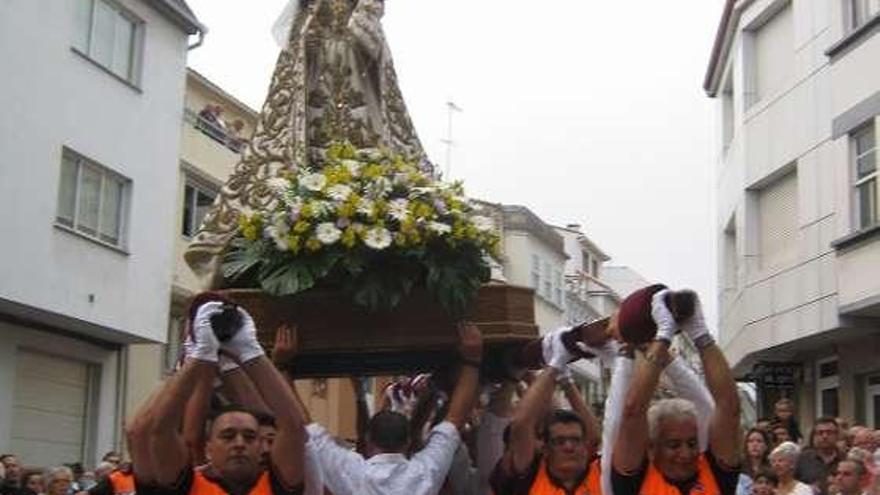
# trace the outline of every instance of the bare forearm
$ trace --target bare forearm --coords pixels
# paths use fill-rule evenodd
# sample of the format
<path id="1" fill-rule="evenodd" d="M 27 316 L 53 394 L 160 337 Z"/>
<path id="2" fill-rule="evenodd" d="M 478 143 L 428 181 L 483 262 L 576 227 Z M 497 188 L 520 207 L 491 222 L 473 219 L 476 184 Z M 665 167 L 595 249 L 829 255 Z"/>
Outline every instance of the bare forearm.
<path id="1" fill-rule="evenodd" d="M 573 382 L 568 382 L 564 385 L 563 390 L 568 401 L 574 412 L 580 416 L 586 425 L 586 439 L 589 445 L 598 445 L 600 439 L 600 435 L 598 422 L 576 386 Z"/>
<path id="2" fill-rule="evenodd" d="M 304 478 L 304 467 L 306 432 L 296 395 L 283 376 L 266 356 L 262 355 L 240 365 L 250 380 L 254 384 L 261 396 L 275 416 L 278 433 L 272 448 L 271 457 L 273 466 L 285 485 L 291 487 L 297 486 Z"/>
<path id="3" fill-rule="evenodd" d="M 284 373 L 284 378 L 295 399 L 297 406 L 297 410 L 305 424 L 309 424 L 312 423 L 312 419 L 308 410 L 297 390 L 295 381 L 289 373 Z"/>
<path id="4" fill-rule="evenodd" d="M 633 378 L 626 396 L 613 455 L 613 466 L 620 472 L 628 473 L 633 471 L 640 466 L 645 456 L 648 443 L 648 434 L 647 411 L 654 393 L 658 384 L 660 375 L 668 359 L 668 344 L 656 341 L 651 343 L 645 354 L 636 360 Z"/>
<path id="5" fill-rule="evenodd" d="M 189 359 L 184 366 L 167 384 L 161 392 L 151 413 L 154 418 L 151 422 L 151 433 L 148 443 L 152 458 L 155 462 L 153 467 L 157 483 L 161 486 L 170 486 L 176 481 L 183 470 L 193 462 L 185 439 L 181 431 L 182 424 L 187 402 L 200 384 L 211 384 L 216 374 L 216 363 Z"/>
<path id="6" fill-rule="evenodd" d="M 241 365 L 241 369 L 246 373 L 249 380 L 256 388 L 261 398 L 275 416 L 279 429 L 301 429 L 303 425 L 303 420 L 297 399 L 284 377 L 265 356 L 261 356 Z"/>
<path id="7" fill-rule="evenodd" d="M 193 393 L 187 402 L 185 408 L 183 422 L 183 435 L 187 444 L 192 462 L 197 465 L 205 462 L 205 422 L 209 412 L 211 397 L 213 394 L 213 384 L 209 382 L 203 383 L 199 382 L 196 386 Z"/>
<path id="8" fill-rule="evenodd" d="M 529 387 L 524 396 L 517 405 L 512 418 L 511 429 L 519 428 L 533 432 L 536 424 L 544 414 L 548 405 L 551 401 L 558 373 L 556 369 L 551 367 L 547 367 L 542 370 Z"/>
<path id="9" fill-rule="evenodd" d="M 181 428 L 186 404 L 192 396 L 197 387 L 201 384 L 211 384 L 216 374 L 216 365 L 210 362 L 195 360 L 188 360 L 182 369 L 170 379 L 159 394 L 150 413 L 153 418 L 151 422 L 153 431 L 177 431 Z"/>
<path id="10" fill-rule="evenodd" d="M 235 403 L 246 407 L 254 411 L 266 413 L 270 413 L 271 410 L 261 396 L 254 383 L 250 380 L 245 372 L 240 367 L 231 371 L 222 374 L 221 379 L 223 383 L 223 389 L 228 399 Z"/>
<path id="11" fill-rule="evenodd" d="M 511 417 L 514 410 L 512 400 L 513 395 L 515 391 L 515 384 L 509 381 L 503 383 L 500 390 L 499 390 L 491 396 L 487 410 L 498 417 Z"/>
<path id="12" fill-rule="evenodd" d="M 450 402 L 450 406 L 445 419 L 454 424 L 459 431 L 462 430 L 475 403 L 479 384 L 479 371 L 475 366 L 463 365 L 460 370 L 460 374 Z"/>
<path id="13" fill-rule="evenodd" d="M 716 404 L 710 427 L 710 446 L 717 459 L 728 466 L 734 466 L 739 463 L 740 427 L 740 404 L 735 380 L 727 362 L 720 348 L 713 344 L 701 350 L 700 354 L 708 387 Z"/>

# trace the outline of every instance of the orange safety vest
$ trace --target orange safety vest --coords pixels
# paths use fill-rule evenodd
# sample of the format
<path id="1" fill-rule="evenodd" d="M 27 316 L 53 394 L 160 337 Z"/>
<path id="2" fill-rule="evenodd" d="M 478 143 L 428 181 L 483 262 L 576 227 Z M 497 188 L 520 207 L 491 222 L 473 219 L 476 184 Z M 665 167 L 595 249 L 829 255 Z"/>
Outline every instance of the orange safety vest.
<path id="1" fill-rule="evenodd" d="M 642 495 L 682 495 L 678 488 L 666 481 L 661 472 L 655 467 L 653 463 L 650 463 L 639 493 Z M 707 459 L 702 454 L 698 460 L 698 479 L 687 495 L 721 495 L 721 492 Z"/>
<path id="2" fill-rule="evenodd" d="M 568 495 L 565 490 L 552 482 L 547 469 L 546 462 L 542 460 L 539 467 L 538 473 L 529 491 L 529 495 Z M 600 465 L 598 459 L 589 464 L 587 476 L 580 485 L 576 487 L 572 493 L 575 495 L 601 495 L 600 472 Z"/>
<path id="3" fill-rule="evenodd" d="M 218 484 L 210 480 L 200 471 L 196 470 L 194 473 L 193 482 L 188 495 L 228 495 L 228 493 Z M 269 475 L 269 473 L 264 471 L 260 476 L 257 482 L 254 486 L 248 493 L 248 495 L 273 495 Z"/>
<path id="4" fill-rule="evenodd" d="M 109 477 L 109 481 L 113 492 L 116 495 L 127 495 L 136 493 L 135 483 L 133 474 L 124 472 L 120 470 L 116 470 L 111 473 Z"/>

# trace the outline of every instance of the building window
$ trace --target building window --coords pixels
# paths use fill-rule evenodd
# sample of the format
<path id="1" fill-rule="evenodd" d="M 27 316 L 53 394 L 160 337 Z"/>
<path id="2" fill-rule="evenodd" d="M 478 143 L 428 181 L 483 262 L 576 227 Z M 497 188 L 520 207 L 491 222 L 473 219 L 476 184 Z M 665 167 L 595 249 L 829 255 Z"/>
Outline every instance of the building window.
<path id="1" fill-rule="evenodd" d="M 136 84 L 140 55 L 142 22 L 132 14 L 114 2 L 107 0 L 76 0 L 76 23 L 74 48 L 87 57 L 128 82 Z"/>
<path id="2" fill-rule="evenodd" d="M 858 214 L 858 227 L 862 229 L 877 224 L 880 216 L 880 210 L 877 199 L 877 153 L 875 129 L 873 123 L 855 132 L 852 136 L 854 155 L 856 205 Z"/>
<path id="3" fill-rule="evenodd" d="M 819 360 L 816 365 L 817 371 L 817 402 L 819 407 L 818 416 L 826 416 L 837 417 L 839 414 L 839 388 L 838 361 L 837 356 L 825 359 Z"/>
<path id="4" fill-rule="evenodd" d="M 182 235 L 186 237 L 192 237 L 198 230 L 201 225 L 204 218 L 212 206 L 217 193 L 212 189 L 198 185 L 191 181 L 187 181 L 185 188 L 185 195 L 183 208 L 182 231 Z"/>
<path id="5" fill-rule="evenodd" d="M 775 180 L 760 189 L 757 195 L 758 200 L 760 257 L 761 267 L 767 269 L 774 269 L 789 262 L 796 253 L 798 229 L 798 185 L 796 164 L 792 164 L 790 172 Z"/>
<path id="6" fill-rule="evenodd" d="M 91 238 L 116 247 L 124 247 L 125 215 L 130 187 L 130 181 L 98 164 L 79 155 L 68 149 L 63 149 L 56 222 Z"/>
<path id="7" fill-rule="evenodd" d="M 561 307 L 563 302 L 562 293 L 563 285 L 562 274 L 560 270 L 554 270 L 553 283 L 553 300 L 557 305 Z"/>
<path id="8" fill-rule="evenodd" d="M 542 294 L 545 299 L 552 301 L 552 276 L 551 267 L 549 262 L 544 262 L 543 265 L 542 280 L 543 284 L 542 289 Z"/>
<path id="9" fill-rule="evenodd" d="M 769 12 L 770 16 L 761 16 L 759 21 L 748 27 L 746 39 L 747 71 L 746 76 L 751 88 L 746 103 L 748 107 L 757 102 L 773 96 L 785 87 L 791 80 L 794 74 L 795 58 L 794 18 L 792 4 L 787 2 L 777 12 Z"/>
<path id="10" fill-rule="evenodd" d="M 592 262 L 591 269 L 591 273 L 594 277 L 598 279 L 599 277 L 600 263 L 598 262 L 600 261 L 593 257 Z"/>
<path id="11" fill-rule="evenodd" d="M 535 254 L 532 255 L 531 272 L 531 284 L 536 293 L 540 293 L 541 287 L 541 264 L 539 256 Z"/>
<path id="12" fill-rule="evenodd" d="M 880 0 L 849 0 L 850 18 L 850 23 L 849 28 L 852 30 L 856 29 L 864 24 L 869 20 L 880 12 Z"/>
<path id="13" fill-rule="evenodd" d="M 590 267 L 590 256 L 588 252 L 584 251 L 583 253 L 582 251 L 582 271 L 585 273 L 589 273 Z"/>

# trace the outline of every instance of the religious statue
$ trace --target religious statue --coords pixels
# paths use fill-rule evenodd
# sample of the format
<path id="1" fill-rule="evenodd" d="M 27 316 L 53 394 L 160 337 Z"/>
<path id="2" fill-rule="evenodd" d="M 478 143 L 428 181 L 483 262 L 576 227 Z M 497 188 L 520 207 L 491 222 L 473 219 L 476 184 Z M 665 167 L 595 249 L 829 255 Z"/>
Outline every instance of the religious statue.
<path id="1" fill-rule="evenodd" d="M 271 210 L 280 199 L 278 189 L 271 186 L 271 180 L 304 167 L 320 169 L 326 161 L 328 148 L 335 142 L 344 141 L 361 150 L 380 149 L 408 158 L 429 174 L 433 173 L 405 106 L 381 23 L 384 7 L 383 0 L 291 0 L 275 27 L 285 38 L 254 135 L 243 151 L 242 156 L 185 255 L 187 262 L 208 286 L 217 286 L 222 278 L 220 271 L 221 257 L 236 233 L 242 214 Z"/>

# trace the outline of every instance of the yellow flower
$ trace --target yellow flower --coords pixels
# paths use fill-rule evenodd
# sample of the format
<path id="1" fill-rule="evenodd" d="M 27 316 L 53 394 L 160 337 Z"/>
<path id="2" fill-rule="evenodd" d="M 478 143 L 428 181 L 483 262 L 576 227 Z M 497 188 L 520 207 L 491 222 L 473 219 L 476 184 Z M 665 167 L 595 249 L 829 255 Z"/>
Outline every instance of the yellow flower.
<path id="1" fill-rule="evenodd" d="M 313 238 L 309 238 L 306 242 L 306 249 L 312 252 L 314 252 L 320 250 L 322 246 L 322 244 L 317 238 L 311 237 Z"/>
<path id="2" fill-rule="evenodd" d="M 299 253 L 300 247 L 300 237 L 296 235 L 290 235 L 288 238 L 288 245 L 291 252 L 295 254 Z"/>
<path id="3" fill-rule="evenodd" d="M 367 179 L 375 179 L 386 174 L 383 166 L 375 163 L 371 163 L 365 167 L 362 171 L 362 176 Z"/>
<path id="4" fill-rule="evenodd" d="M 249 217 L 245 215 L 239 215 L 239 227 L 244 238 L 250 241 L 254 241 L 259 238 L 262 227 L 262 217 L 258 212 Z"/>
<path id="5" fill-rule="evenodd" d="M 345 229 L 341 238 L 341 244 L 347 248 L 352 248 L 356 244 L 357 238 L 357 233 L 354 227 L 350 226 Z"/>
<path id="6" fill-rule="evenodd" d="M 297 234 L 301 234 L 305 232 L 309 229 L 310 225 L 308 222 L 301 220 L 295 224 L 293 228 L 293 232 Z"/>

